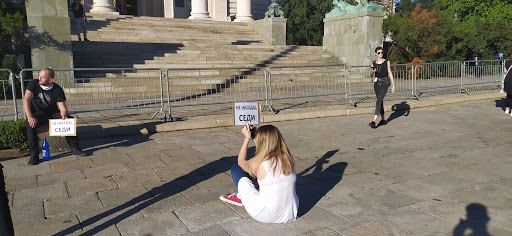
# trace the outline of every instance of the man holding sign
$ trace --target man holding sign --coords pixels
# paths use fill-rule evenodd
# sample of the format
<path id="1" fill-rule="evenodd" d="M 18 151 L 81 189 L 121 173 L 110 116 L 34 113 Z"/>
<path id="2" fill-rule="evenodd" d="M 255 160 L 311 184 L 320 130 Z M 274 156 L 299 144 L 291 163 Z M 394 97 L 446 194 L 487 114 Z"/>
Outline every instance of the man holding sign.
<path id="1" fill-rule="evenodd" d="M 43 68 L 39 73 L 38 79 L 30 81 L 27 86 L 23 100 L 23 106 L 27 122 L 27 136 L 28 146 L 30 154 L 29 165 L 37 165 L 39 162 L 39 154 L 37 130 L 40 127 L 48 124 L 49 119 L 63 119 L 72 118 L 69 114 L 69 112 L 65 103 L 66 99 L 63 89 L 58 84 L 54 83 L 55 72 L 50 68 Z M 78 141 L 76 136 L 67 136 L 66 140 L 72 150 L 73 154 L 80 156 L 85 156 L 86 154 L 79 148 Z"/>

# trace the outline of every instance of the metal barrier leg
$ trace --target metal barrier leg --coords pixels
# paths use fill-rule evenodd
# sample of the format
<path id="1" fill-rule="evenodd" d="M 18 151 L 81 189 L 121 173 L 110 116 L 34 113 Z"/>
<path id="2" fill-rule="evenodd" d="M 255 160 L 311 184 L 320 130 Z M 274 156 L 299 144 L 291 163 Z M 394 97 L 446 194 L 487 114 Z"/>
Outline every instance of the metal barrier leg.
<path id="1" fill-rule="evenodd" d="M 267 96 L 268 102 L 268 111 L 273 113 L 275 114 L 279 113 L 279 110 L 277 110 L 273 107 L 272 100 L 272 82 L 271 84 L 272 79 L 272 75 L 270 71 L 268 71 L 268 84 L 265 85 L 268 85 L 267 92 L 268 90 L 268 98 Z"/>
<path id="2" fill-rule="evenodd" d="M 462 94 L 470 95 L 469 94 L 468 89 L 464 88 L 463 80 L 465 76 L 465 64 L 463 61 L 461 64 L 461 68 L 460 85 L 460 91 L 458 91 Z"/>
<path id="3" fill-rule="evenodd" d="M 156 111 L 151 117 L 152 120 L 157 114 L 163 114 L 163 119 L 164 121 L 168 121 L 169 119 L 173 120 L 170 117 L 170 114 L 167 114 L 166 110 L 165 112 L 164 109 L 163 90 L 163 74 L 160 70 L 160 81 L 159 79 L 160 85 L 160 104 L 161 102 L 160 110 Z"/>

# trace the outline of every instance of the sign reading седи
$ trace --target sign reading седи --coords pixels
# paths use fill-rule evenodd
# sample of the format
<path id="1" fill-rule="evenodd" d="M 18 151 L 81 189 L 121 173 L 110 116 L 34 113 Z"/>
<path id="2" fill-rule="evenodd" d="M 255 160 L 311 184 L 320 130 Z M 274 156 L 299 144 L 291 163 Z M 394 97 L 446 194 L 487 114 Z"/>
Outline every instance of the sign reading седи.
<path id="1" fill-rule="evenodd" d="M 258 102 L 235 102 L 234 105 L 234 122 L 236 126 L 245 125 L 247 124 L 252 125 L 258 125 L 259 123 L 259 106 Z"/>
<path id="2" fill-rule="evenodd" d="M 76 118 L 71 118 L 67 119 L 50 119 L 49 122 L 49 136 L 76 136 Z"/>

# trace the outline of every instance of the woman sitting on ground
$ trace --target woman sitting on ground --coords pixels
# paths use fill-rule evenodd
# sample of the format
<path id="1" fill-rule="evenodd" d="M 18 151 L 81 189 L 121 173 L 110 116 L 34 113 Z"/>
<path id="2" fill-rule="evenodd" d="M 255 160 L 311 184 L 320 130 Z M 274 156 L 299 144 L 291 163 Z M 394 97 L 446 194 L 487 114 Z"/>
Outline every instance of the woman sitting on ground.
<path id="1" fill-rule="evenodd" d="M 271 125 L 260 126 L 255 133 L 256 153 L 252 159 L 247 160 L 247 152 L 251 135 L 250 127 L 247 124 L 241 131 L 244 137 L 243 143 L 238 156 L 238 163 L 231 168 L 231 173 L 234 183 L 238 190 L 238 193 L 221 196 L 219 200 L 239 206 L 244 206 L 250 216 L 258 221 L 266 223 L 284 223 L 297 218 L 297 214 L 299 201 L 296 192 L 295 184 L 296 182 L 296 175 L 294 171 L 294 161 L 289 151 L 279 130 L 275 127 Z M 259 191 L 251 179 L 256 178 L 259 186 Z"/>

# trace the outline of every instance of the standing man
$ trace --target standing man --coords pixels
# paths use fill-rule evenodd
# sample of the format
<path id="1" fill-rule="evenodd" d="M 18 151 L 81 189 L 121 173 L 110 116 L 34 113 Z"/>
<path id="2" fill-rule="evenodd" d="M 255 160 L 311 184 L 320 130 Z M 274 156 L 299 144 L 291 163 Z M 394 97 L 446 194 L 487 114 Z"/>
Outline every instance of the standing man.
<path id="1" fill-rule="evenodd" d="M 28 164 L 31 165 L 37 165 L 39 162 L 39 154 L 37 128 L 49 123 L 48 119 L 60 119 L 73 118 L 70 116 L 65 102 L 66 98 L 63 90 L 58 84 L 54 83 L 55 72 L 50 68 L 44 68 L 39 72 L 39 76 L 37 80 L 31 80 L 27 86 L 23 100 L 23 106 L 26 117 L 27 138 L 30 156 Z M 83 156 L 87 156 L 79 147 L 77 137 L 67 136 L 66 140 L 74 155 Z"/>
<path id="2" fill-rule="evenodd" d="M 87 20 L 85 13 L 83 3 L 82 5 L 81 0 L 74 0 L 74 1 L 71 5 L 72 10 L 73 12 L 74 20 L 76 35 L 78 36 L 78 40 L 81 41 L 81 38 L 80 33 L 83 33 L 84 39 L 84 41 L 89 41 L 87 37 L 87 28 L 86 24 Z"/>

